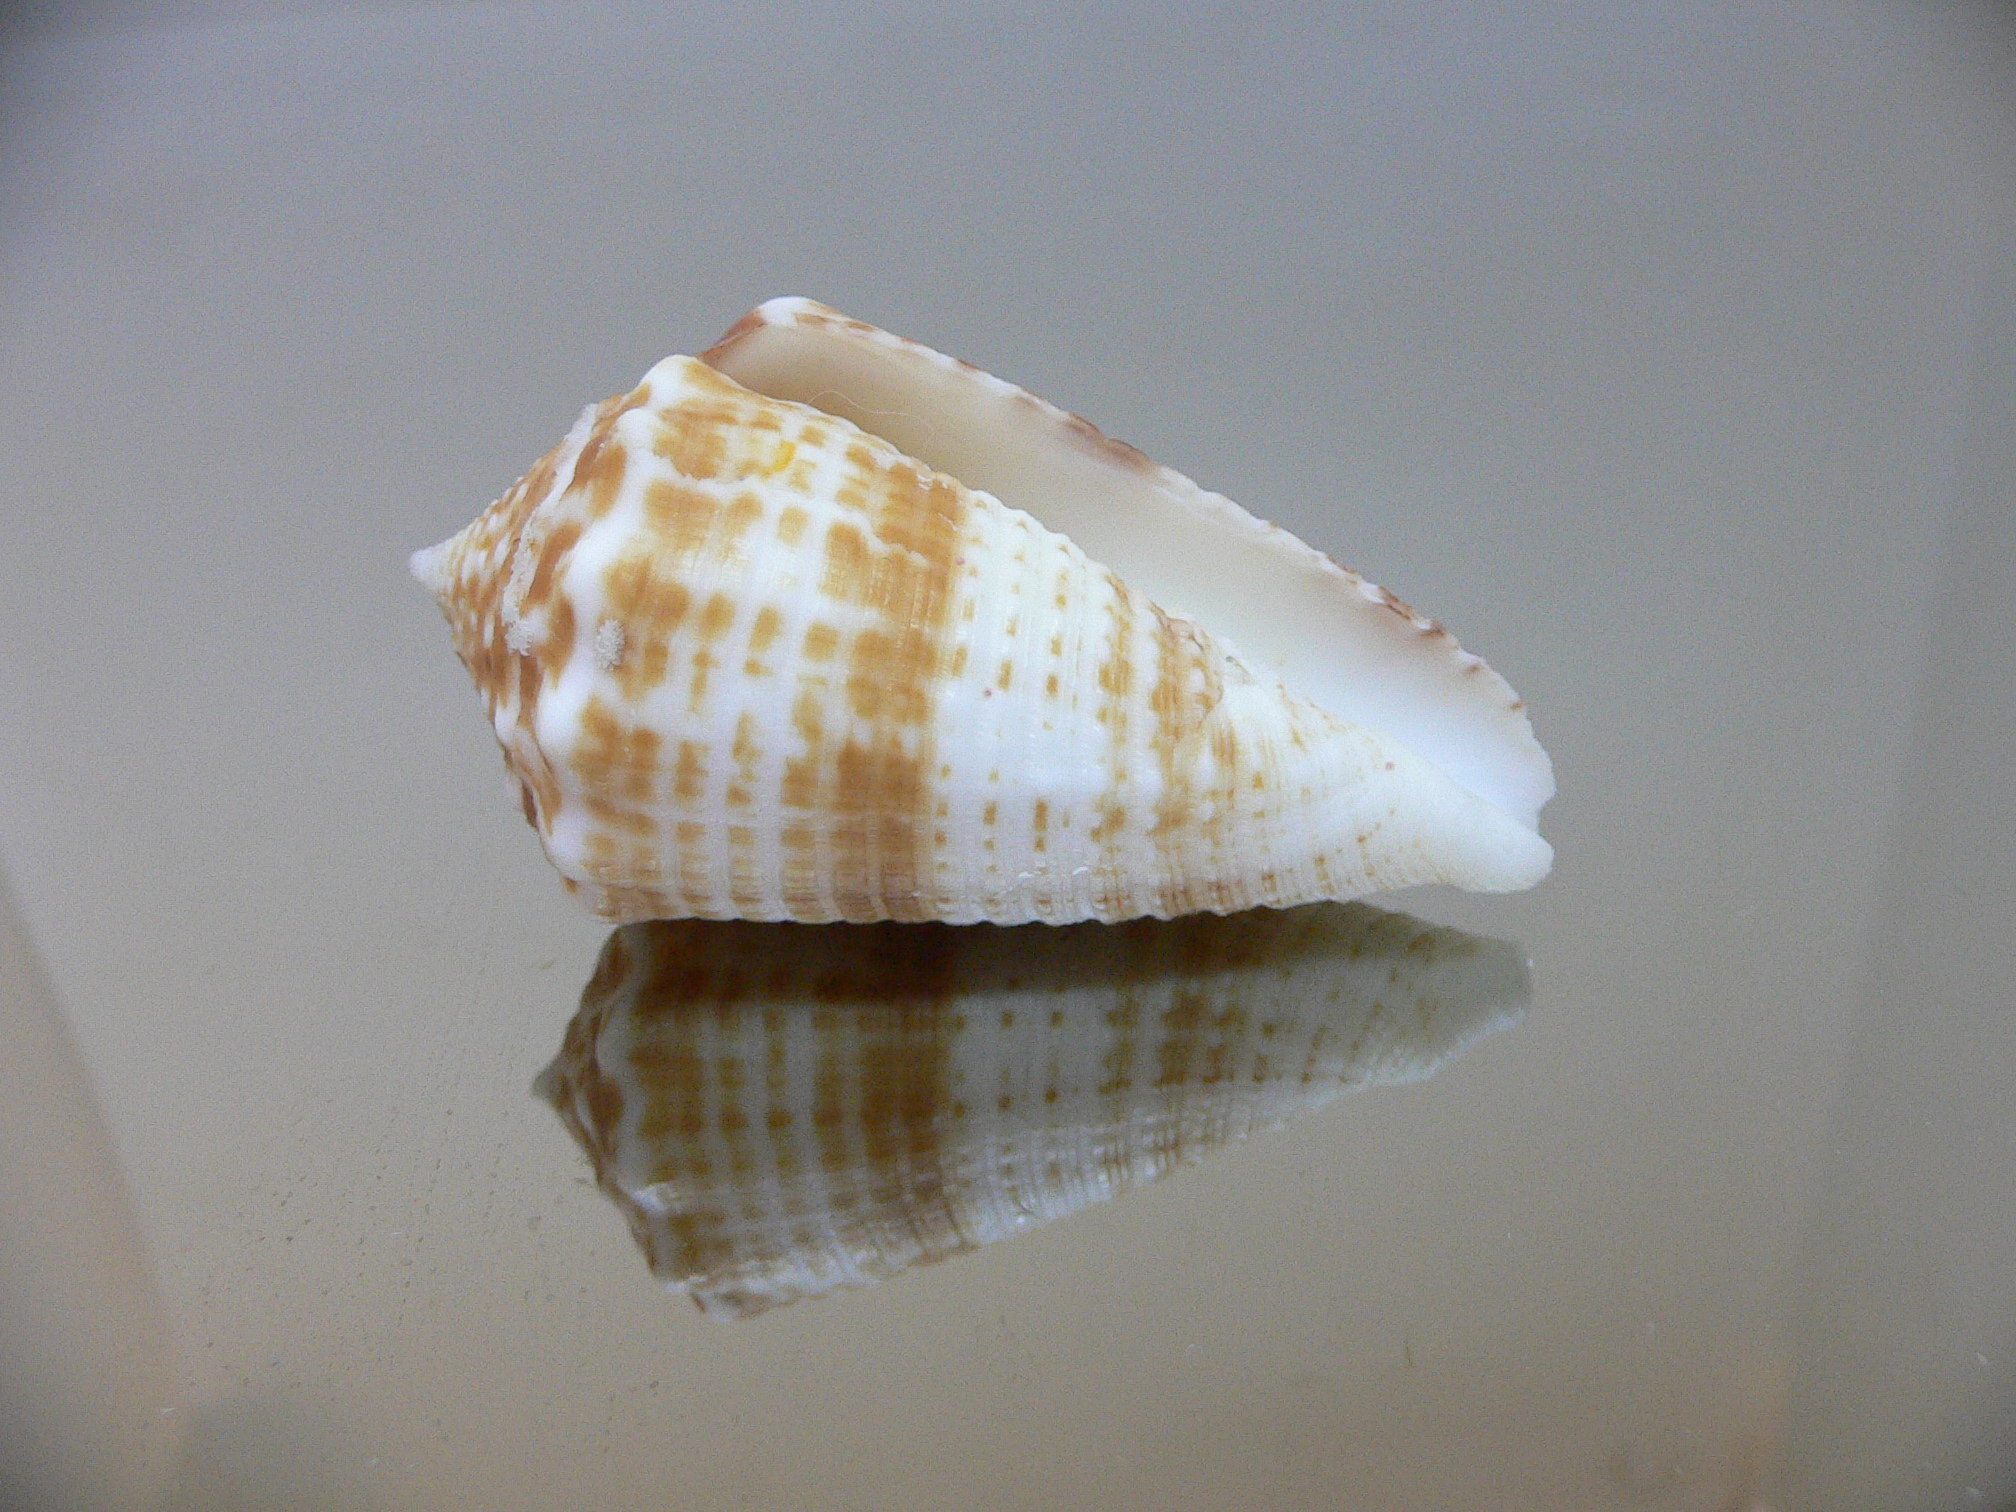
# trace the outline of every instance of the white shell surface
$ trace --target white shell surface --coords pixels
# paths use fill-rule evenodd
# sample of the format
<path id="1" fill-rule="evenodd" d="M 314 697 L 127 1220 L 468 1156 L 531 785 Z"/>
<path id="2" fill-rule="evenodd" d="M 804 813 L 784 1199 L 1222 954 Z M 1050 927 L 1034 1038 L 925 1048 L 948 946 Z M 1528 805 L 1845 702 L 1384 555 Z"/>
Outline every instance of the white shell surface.
<path id="1" fill-rule="evenodd" d="M 1546 764 L 1507 688 L 1442 632 L 1295 541 L 1008 385 L 802 300 L 765 305 L 708 356 L 712 363 L 871 417 L 892 406 L 954 448 L 958 462 L 1046 497 L 1080 533 L 1172 543 L 1182 559 L 1224 559 L 1229 580 L 1276 585 L 1291 607 L 1267 620 L 1235 593 L 1228 614 L 1266 662 L 1213 632 L 1203 579 L 1170 578 L 1195 618 L 1172 611 L 1032 514 L 932 467 L 838 413 L 753 391 L 694 358 L 667 358 L 630 394 L 591 411 L 554 453 L 468 529 L 413 561 L 442 602 L 549 857 L 604 917 L 780 920 L 1105 921 L 1347 898 L 1426 881 L 1508 891 L 1544 876 L 1552 853 L 1530 826 Z M 1326 667 L 1330 681 L 1361 688 L 1322 706 L 1282 680 L 1306 663 Z M 1311 592 L 1356 640 L 1292 605 Z M 1383 725 L 1392 722 L 1446 758 L 1439 765 Z"/>
<path id="2" fill-rule="evenodd" d="M 1529 986 L 1520 949 L 1361 906 L 1317 904 L 1302 909 L 1055 930 L 883 925 L 818 929 L 689 921 L 630 925 L 611 935 L 559 1054 L 536 1085 L 574 1134 L 660 1279 L 721 1319 L 877 1280 L 1032 1229 L 1160 1176 L 1358 1086 L 1417 1080 L 1523 1012 Z"/>
<path id="3" fill-rule="evenodd" d="M 1262 677 L 1282 682 L 1337 717 L 1389 735 L 1531 829 L 1554 790 L 1553 772 L 1516 694 L 1482 659 L 1463 650 L 1443 627 L 1294 537 L 1017 386 L 918 344 L 799 297 L 770 300 L 739 323 L 702 359 L 756 392 L 805 403 L 853 421 L 932 467 L 1036 517 L 1167 611 L 1196 617 Z"/>

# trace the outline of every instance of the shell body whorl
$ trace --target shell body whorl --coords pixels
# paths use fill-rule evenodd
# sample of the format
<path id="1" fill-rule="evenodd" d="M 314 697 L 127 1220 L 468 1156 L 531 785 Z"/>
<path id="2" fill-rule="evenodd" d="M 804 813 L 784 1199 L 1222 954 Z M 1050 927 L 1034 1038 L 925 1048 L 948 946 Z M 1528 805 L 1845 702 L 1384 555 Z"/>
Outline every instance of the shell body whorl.
<path id="1" fill-rule="evenodd" d="M 747 389 L 702 360 L 669 357 L 632 391 L 587 413 L 558 448 L 461 534 L 414 558 L 414 571 L 439 597 L 548 857 L 599 914 L 614 919 L 1108 921 L 1346 898 L 1424 881 L 1500 890 L 1537 881 L 1551 854 L 1531 828 L 1388 733 L 1303 697 L 1205 625 L 1163 606 L 1030 513 L 934 468 L 839 414 Z M 1036 444 L 1084 450 L 1084 436 L 1026 405 Z M 949 365 L 943 383 L 1009 387 Z"/>

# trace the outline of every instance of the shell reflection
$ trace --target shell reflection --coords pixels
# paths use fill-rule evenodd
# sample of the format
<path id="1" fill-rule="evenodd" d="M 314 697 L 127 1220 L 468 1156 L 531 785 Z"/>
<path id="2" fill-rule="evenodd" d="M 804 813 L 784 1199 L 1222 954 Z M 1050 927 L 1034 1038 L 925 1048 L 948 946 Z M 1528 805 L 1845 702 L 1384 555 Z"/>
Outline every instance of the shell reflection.
<path id="1" fill-rule="evenodd" d="M 1022 1232 L 1118 1194 L 1358 1086 L 1415 1081 L 1523 1012 L 1529 984 L 1520 948 L 1359 905 L 1316 904 L 1297 909 L 1108 926 L 772 925 L 666 920 L 620 927 L 608 940 L 559 1054 L 535 1085 L 575 1135 L 660 1279 L 724 1320 L 879 1279 Z"/>

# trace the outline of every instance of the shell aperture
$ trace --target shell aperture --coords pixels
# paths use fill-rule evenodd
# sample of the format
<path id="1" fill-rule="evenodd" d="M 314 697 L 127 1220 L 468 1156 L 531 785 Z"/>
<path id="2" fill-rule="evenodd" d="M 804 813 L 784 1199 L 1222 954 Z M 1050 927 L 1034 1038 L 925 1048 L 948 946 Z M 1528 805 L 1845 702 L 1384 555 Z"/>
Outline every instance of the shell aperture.
<path id="1" fill-rule="evenodd" d="M 1067 927 L 801 926 L 679 921 L 627 925 L 610 936 L 559 1053 L 535 1085 L 574 1135 L 660 1280 L 721 1320 L 871 1282 L 1023 1233 L 1158 1177 L 1357 1087 L 1421 1080 L 1481 1037 L 1518 1020 L 1530 989 L 1520 949 L 1356 904 L 1319 904 L 1229 916 Z"/>
<path id="2" fill-rule="evenodd" d="M 1495 891 L 1531 886 L 1552 864 L 1534 825 L 1552 774 L 1511 689 L 1443 630 L 1306 546 L 1012 385 L 801 299 L 765 304 L 700 359 L 667 358 L 636 389 L 589 412 L 555 451 L 464 531 L 413 559 L 414 572 L 439 598 L 549 858 L 604 917 L 1070 923 L 1344 899 L 1427 881 Z"/>

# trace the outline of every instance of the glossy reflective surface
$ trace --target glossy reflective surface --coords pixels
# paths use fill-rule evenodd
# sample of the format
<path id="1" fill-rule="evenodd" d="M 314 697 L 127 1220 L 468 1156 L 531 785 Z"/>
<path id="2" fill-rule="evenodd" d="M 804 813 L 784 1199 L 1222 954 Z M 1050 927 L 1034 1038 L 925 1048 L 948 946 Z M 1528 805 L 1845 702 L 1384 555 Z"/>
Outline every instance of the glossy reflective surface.
<path id="1" fill-rule="evenodd" d="M 2016 880 L 2015 151 L 2007 32 L 1993 13 L 1790 5 L 1436 19 L 1374 6 L 1291 13 L 770 11 L 708 25 L 641 11 L 469 7 L 174 11 L 139 29 L 87 8 L 14 26 L 0 61 L 0 847 L 11 895 L 0 1046 L 21 1075 L 0 1142 L 0 1420 L 9 1495 L 30 1506 L 257 1507 L 2006 1507 L 2016 1495 Z M 467 520 L 591 401 L 777 292 L 808 293 L 1026 384 L 1441 615 L 1527 697 L 1561 783 L 1543 819 L 1557 874 L 1521 897 L 1402 896 L 1389 906 L 1519 945 L 1534 961 L 1530 1012 L 1423 1083 L 1342 1101 L 1127 1198 L 875 1288 L 719 1328 L 658 1288 L 531 1079 L 553 1056 L 606 933 L 559 894 L 404 555 Z"/>
<path id="2" fill-rule="evenodd" d="M 877 1281 L 1014 1237 L 1146 1184 L 1360 1087 L 1421 1081 L 1477 1039 L 1518 1020 L 1530 989 L 1519 948 L 1352 904 L 1099 927 L 794 927 L 686 920 L 629 925 L 606 942 L 559 1053 L 535 1085 L 572 1132 L 659 1278 L 723 1321 Z"/>

